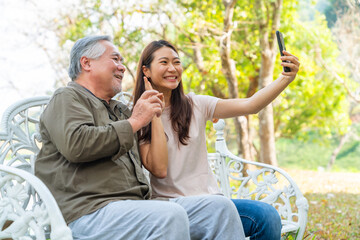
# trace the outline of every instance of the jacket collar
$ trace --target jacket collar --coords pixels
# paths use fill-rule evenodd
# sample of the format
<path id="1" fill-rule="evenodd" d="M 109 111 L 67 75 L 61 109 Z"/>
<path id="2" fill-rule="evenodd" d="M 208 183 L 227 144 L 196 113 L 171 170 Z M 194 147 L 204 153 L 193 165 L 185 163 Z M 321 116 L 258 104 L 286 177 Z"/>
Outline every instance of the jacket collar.
<path id="1" fill-rule="evenodd" d="M 67 86 L 71 88 L 73 88 L 79 91 L 85 95 L 92 98 L 95 98 L 101 101 L 102 103 L 107 104 L 108 104 L 106 101 L 94 95 L 91 91 L 74 81 L 70 81 Z M 112 99 L 111 99 L 109 103 L 109 104 L 112 110 L 113 109 L 117 106 L 124 115 L 128 118 L 131 116 L 131 111 L 126 104 L 123 103 L 119 101 Z"/>

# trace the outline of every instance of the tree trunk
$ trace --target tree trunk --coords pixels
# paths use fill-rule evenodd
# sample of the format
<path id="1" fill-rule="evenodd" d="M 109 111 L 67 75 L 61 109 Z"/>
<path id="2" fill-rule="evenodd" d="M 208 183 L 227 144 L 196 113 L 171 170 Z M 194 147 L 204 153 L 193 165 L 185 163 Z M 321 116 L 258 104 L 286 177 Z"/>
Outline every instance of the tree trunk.
<path id="1" fill-rule="evenodd" d="M 272 104 L 270 104 L 259 112 L 259 126 L 260 148 L 260 154 L 259 158 L 261 162 L 277 166 L 275 143 L 274 129 L 273 112 Z M 275 58 L 275 53 L 269 49 L 264 50 L 261 56 L 262 56 L 259 82 L 260 88 L 265 87 L 271 83 L 273 79 L 274 62 Z"/>
<path id="2" fill-rule="evenodd" d="M 338 147 L 335 148 L 332 154 L 327 166 L 327 170 L 331 170 L 332 167 L 335 162 L 336 158 L 344 144 L 346 143 L 349 138 L 350 134 L 350 132 L 346 133 L 346 134 L 341 136 L 340 142 L 338 146 Z"/>
<path id="3" fill-rule="evenodd" d="M 251 115 L 247 115 L 246 118 L 247 118 L 248 134 L 249 138 L 248 136 L 249 149 L 251 155 L 249 159 L 255 160 L 257 159 L 259 155 L 254 143 L 255 136 L 257 136 L 256 129 L 255 131 L 254 127 L 251 127 L 251 122 L 253 118 L 253 116 Z M 249 78 L 250 82 L 248 91 L 246 97 L 248 98 L 255 94 L 258 88 L 259 84 L 259 75 L 257 75 L 257 76 Z M 259 69 L 258 68 L 256 72 L 258 72 Z"/>
<path id="4" fill-rule="evenodd" d="M 197 67 L 201 74 L 202 78 L 202 79 L 200 83 L 200 88 L 203 89 L 205 88 L 205 84 L 207 72 L 205 69 L 205 66 L 203 58 L 201 51 L 202 48 L 200 43 L 196 42 L 192 42 L 193 50 L 193 59 Z"/>
<path id="5" fill-rule="evenodd" d="M 236 119 L 240 124 L 241 137 L 240 140 L 239 140 L 242 147 L 242 157 L 247 160 L 251 160 L 254 161 L 255 159 L 253 155 L 251 153 L 251 147 L 249 143 L 249 135 L 248 120 L 245 116 L 241 116 Z"/>
<path id="6" fill-rule="evenodd" d="M 222 0 L 225 7 L 224 24 L 223 35 L 220 40 L 220 52 L 222 68 L 222 71 L 227 81 L 228 85 L 229 97 L 232 98 L 238 98 L 238 87 L 236 75 L 236 69 L 234 60 L 230 58 L 231 42 L 231 35 L 233 30 L 232 28 L 233 22 L 232 22 L 235 4 L 236 4 L 236 0 Z M 248 135 L 247 118 L 242 116 L 243 117 L 234 118 L 234 123 L 237 134 L 237 139 L 239 154 L 242 154 L 242 157 L 249 160 L 254 160 L 251 158 Z"/>
<path id="7" fill-rule="evenodd" d="M 260 88 L 266 87 L 268 85 L 273 81 L 273 74 L 276 51 L 275 31 L 277 30 L 280 24 L 280 16 L 282 4 L 282 0 L 278 0 L 273 3 L 263 0 L 256 0 L 256 6 L 259 24 L 261 56 L 261 64 L 259 82 Z M 274 123 L 273 118 L 273 109 L 271 103 L 266 107 L 260 111 L 259 116 L 260 156 L 260 162 L 261 162 L 277 166 L 275 146 Z"/>

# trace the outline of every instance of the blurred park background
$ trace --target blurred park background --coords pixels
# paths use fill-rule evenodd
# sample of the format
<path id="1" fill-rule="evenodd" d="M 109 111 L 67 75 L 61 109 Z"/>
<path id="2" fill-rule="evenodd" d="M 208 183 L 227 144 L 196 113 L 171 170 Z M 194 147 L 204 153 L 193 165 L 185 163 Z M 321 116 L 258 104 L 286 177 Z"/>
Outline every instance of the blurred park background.
<path id="1" fill-rule="evenodd" d="M 105 34 L 112 36 L 124 58 L 127 70 L 123 84 L 123 91 L 132 92 L 137 61 L 144 46 L 153 40 L 166 39 L 178 46 L 184 68 L 183 81 L 185 91 L 211 95 L 222 98 L 239 97 L 248 97 L 278 77 L 282 71 L 275 34 L 276 29 L 284 34 L 286 49 L 300 59 L 301 68 L 295 80 L 273 103 L 258 114 L 227 120 L 226 137 L 232 152 L 240 154 L 246 159 L 273 164 L 286 169 L 297 182 L 310 203 L 309 218 L 305 239 L 360 239 L 360 30 L 360 4 L 358 0 L 211 0 L 204 1 L 196 0 L 61 0 L 0 0 L 0 113 L 16 101 L 27 97 L 52 94 L 56 88 L 66 85 L 70 80 L 67 73 L 69 51 L 76 40 L 86 35 Z M 214 149 L 214 131 L 210 122 L 208 128 L 208 149 Z"/>

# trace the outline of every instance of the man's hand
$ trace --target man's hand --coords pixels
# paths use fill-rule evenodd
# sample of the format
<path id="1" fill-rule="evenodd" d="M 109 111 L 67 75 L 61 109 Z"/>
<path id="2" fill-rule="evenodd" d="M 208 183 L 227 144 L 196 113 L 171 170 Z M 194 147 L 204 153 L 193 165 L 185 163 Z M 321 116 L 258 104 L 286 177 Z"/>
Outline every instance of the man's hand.
<path id="1" fill-rule="evenodd" d="M 134 134 L 140 129 L 148 124 L 152 120 L 154 116 L 160 117 L 165 106 L 163 99 L 164 99 L 163 94 L 155 90 L 153 90 L 149 82 L 146 84 L 147 79 L 144 78 L 145 84 L 147 89 L 141 96 L 138 100 L 136 104 L 133 108 L 132 116 L 128 119 L 133 129 Z"/>

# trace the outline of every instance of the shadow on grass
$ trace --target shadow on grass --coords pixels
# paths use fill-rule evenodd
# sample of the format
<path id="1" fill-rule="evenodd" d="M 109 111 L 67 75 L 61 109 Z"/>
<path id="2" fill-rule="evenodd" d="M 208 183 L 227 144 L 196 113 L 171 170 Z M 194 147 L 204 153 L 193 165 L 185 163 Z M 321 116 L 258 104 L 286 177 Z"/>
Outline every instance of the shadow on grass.
<path id="1" fill-rule="evenodd" d="M 337 157 L 338 159 L 348 156 L 350 154 L 354 153 L 359 146 L 360 144 L 359 142 L 355 142 L 353 143 L 346 149 L 341 152 Z"/>

